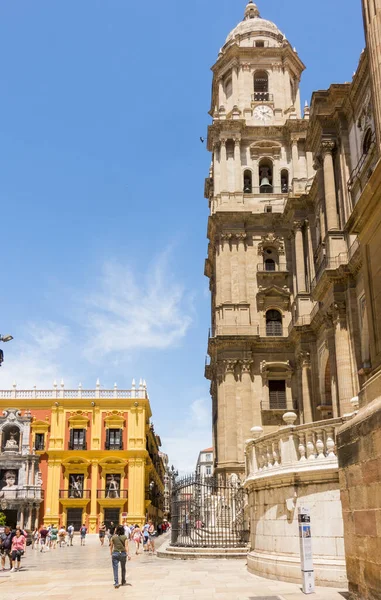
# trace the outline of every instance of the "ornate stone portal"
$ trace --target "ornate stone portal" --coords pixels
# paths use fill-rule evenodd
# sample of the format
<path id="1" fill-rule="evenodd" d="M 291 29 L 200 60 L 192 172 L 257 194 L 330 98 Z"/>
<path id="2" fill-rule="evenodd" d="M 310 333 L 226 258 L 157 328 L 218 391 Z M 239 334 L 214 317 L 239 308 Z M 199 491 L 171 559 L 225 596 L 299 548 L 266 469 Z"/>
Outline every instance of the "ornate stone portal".
<path id="1" fill-rule="evenodd" d="M 39 457 L 30 452 L 30 432 L 31 416 L 27 411 L 23 417 L 20 410 L 11 408 L 3 411 L 0 421 L 0 510 L 6 514 L 7 524 L 13 526 L 17 524 L 29 530 L 38 525 L 39 508 L 42 498 L 41 478 L 38 469 Z"/>

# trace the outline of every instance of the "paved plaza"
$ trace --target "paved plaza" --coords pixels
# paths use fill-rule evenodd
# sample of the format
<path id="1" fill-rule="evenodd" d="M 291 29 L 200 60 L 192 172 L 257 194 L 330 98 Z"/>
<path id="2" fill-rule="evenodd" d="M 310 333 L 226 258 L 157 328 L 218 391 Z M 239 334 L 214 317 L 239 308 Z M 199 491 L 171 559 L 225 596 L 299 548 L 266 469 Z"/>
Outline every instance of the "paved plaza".
<path id="1" fill-rule="evenodd" d="M 79 540 L 75 539 L 75 546 L 59 548 L 44 553 L 28 548 L 21 571 L 16 573 L 0 573 L 0 600 L 11 600 L 39 598 L 51 598 L 55 600 L 80 600 L 104 598 L 110 594 L 119 598 L 162 600 L 248 600 L 261 598 L 268 600 L 293 600 L 305 598 L 298 585 L 271 581 L 251 575 L 246 570 L 245 561 L 208 560 L 188 561 L 173 561 L 146 555 L 132 556 L 132 560 L 128 562 L 127 586 L 114 590 L 110 557 L 108 548 L 99 546 L 98 540 L 93 537 L 85 547 L 80 547 Z M 310 597 L 316 600 L 342 600 L 347 597 L 346 593 L 320 587 L 316 594 Z"/>

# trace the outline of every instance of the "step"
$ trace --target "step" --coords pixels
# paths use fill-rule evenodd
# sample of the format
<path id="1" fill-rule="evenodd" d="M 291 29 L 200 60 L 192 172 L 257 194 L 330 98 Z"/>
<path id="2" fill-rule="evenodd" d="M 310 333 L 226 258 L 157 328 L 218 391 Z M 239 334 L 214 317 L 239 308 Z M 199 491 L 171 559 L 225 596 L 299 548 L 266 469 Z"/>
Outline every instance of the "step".
<path id="1" fill-rule="evenodd" d="M 249 549 L 248 547 L 240 548 L 195 548 L 173 547 L 169 546 L 164 550 L 159 550 L 156 555 L 161 558 L 176 560 L 186 560 L 209 559 L 235 559 L 246 560 Z"/>

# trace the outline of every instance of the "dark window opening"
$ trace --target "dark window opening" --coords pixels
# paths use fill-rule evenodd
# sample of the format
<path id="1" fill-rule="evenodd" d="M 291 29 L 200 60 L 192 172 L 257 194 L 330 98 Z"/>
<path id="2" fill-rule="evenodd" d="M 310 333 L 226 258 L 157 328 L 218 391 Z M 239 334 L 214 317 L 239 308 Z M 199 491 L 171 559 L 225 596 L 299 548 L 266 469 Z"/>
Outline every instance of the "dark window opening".
<path id="1" fill-rule="evenodd" d="M 244 193 L 248 193 L 251 194 L 252 192 L 252 173 L 250 170 L 246 170 L 244 173 Z"/>
<path id="2" fill-rule="evenodd" d="M 272 206 L 266 206 L 265 208 L 265 212 L 268 213 L 272 213 Z"/>
<path id="3" fill-rule="evenodd" d="M 268 75 L 266 71 L 257 71 L 254 75 L 254 101 L 269 101 L 269 86 Z"/>
<path id="4" fill-rule="evenodd" d="M 84 429 L 72 429 L 70 430 L 70 434 L 69 449 L 72 450 L 86 450 L 86 430 Z"/>
<path id="5" fill-rule="evenodd" d="M 283 334 L 282 316 L 280 312 L 276 310 L 269 310 L 266 314 L 266 336 L 282 336 Z"/>
<path id="6" fill-rule="evenodd" d="M 275 271 L 275 261 L 272 259 L 266 259 L 265 262 L 265 270 L 268 271 Z"/>
<path id="7" fill-rule="evenodd" d="M 258 40 L 260 41 L 256 41 L 255 44 L 256 47 L 265 47 L 265 42 L 262 40 Z"/>
<path id="8" fill-rule="evenodd" d="M 281 173 L 281 189 L 282 193 L 287 193 L 289 190 L 289 175 L 288 170 L 282 170 Z"/>
<path id="9" fill-rule="evenodd" d="M 373 139 L 372 130 L 369 128 L 366 133 L 363 143 L 363 154 L 368 154 L 371 148 Z"/>
<path id="10" fill-rule="evenodd" d="M 106 440 L 105 449 L 108 450 L 121 450 L 123 449 L 122 440 L 122 430 L 120 429 L 107 429 L 106 432 Z"/>
<path id="11" fill-rule="evenodd" d="M 45 448 L 45 435 L 42 433 L 36 433 L 35 438 L 35 450 L 38 451 L 43 451 Z"/>
<path id="12" fill-rule="evenodd" d="M 285 380 L 269 380 L 268 384 L 269 386 L 269 401 L 270 409 L 280 409 L 284 410 L 287 409 L 286 390 L 286 384 Z"/>
<path id="13" fill-rule="evenodd" d="M 273 169 L 271 161 L 267 159 L 265 159 L 260 162 L 259 169 L 260 193 L 264 193 L 271 194 L 273 193 L 273 187 L 272 183 L 273 179 Z"/>

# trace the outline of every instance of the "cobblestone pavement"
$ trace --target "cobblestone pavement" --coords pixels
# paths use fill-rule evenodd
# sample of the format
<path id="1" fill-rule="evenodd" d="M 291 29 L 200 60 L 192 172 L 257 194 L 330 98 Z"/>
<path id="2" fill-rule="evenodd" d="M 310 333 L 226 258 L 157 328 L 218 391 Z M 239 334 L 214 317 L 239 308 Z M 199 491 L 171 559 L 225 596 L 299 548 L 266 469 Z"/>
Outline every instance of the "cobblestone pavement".
<path id="1" fill-rule="evenodd" d="M 121 598 L 160 600 L 259 600 L 294 600 L 306 598 L 298 585 L 271 581 L 251 575 L 246 570 L 245 561 L 209 560 L 187 561 L 173 561 L 143 554 L 138 556 L 133 555 L 132 560 L 127 563 L 127 586 L 114 589 L 110 557 L 108 548 L 100 546 L 95 536 L 82 548 L 76 538 L 74 547 L 65 547 L 42 553 L 28 548 L 23 561 L 22 571 L 16 573 L 0 572 L 0 600 L 11 600 L 39 598 L 58 600 L 73 600 L 102 599 L 109 595 Z M 316 594 L 310 597 L 316 600 L 343 600 L 347 594 L 327 588 L 319 588 Z"/>

